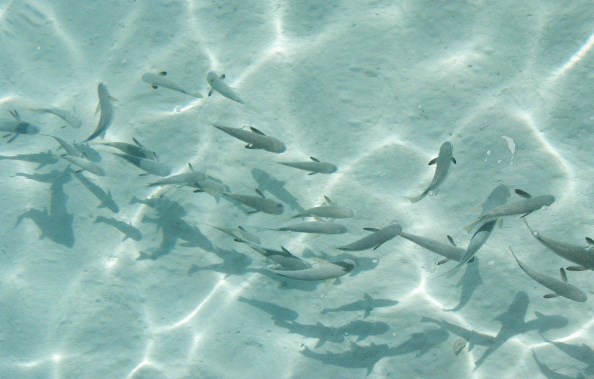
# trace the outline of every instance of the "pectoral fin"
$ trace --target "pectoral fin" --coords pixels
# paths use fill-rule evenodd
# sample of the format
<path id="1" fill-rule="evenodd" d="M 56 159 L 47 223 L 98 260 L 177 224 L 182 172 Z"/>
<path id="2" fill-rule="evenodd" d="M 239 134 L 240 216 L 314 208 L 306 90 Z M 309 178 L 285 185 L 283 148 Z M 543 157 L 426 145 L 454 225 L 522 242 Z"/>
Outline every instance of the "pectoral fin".
<path id="1" fill-rule="evenodd" d="M 594 245 L 594 240 L 592 238 L 588 237 L 585 238 L 588 244 L 590 245 Z"/>
<path id="2" fill-rule="evenodd" d="M 157 85 L 153 84 L 150 86 L 154 89 L 157 89 L 159 87 Z"/>
<path id="3" fill-rule="evenodd" d="M 530 194 L 523 190 L 519 189 L 515 189 L 514 192 L 518 195 L 524 198 L 528 198 L 526 199 L 533 197 Z"/>
<path id="4" fill-rule="evenodd" d="M 262 135 L 266 135 L 265 134 L 256 128 L 251 126 L 250 125 L 250 130 L 255 133 Z"/>
<path id="5" fill-rule="evenodd" d="M 375 250 L 382 246 L 384 242 L 381 243 L 375 246 L 372 250 Z"/>
<path id="6" fill-rule="evenodd" d="M 567 269 L 565 270 L 570 271 L 585 271 L 589 269 L 583 266 L 569 266 L 565 268 Z"/>
<path id="7" fill-rule="evenodd" d="M 453 156 L 451 159 L 454 164 L 457 164 L 457 162 L 455 158 Z"/>
<path id="8" fill-rule="evenodd" d="M 167 74 L 167 72 L 166 71 L 163 71 L 159 72 L 159 75 L 162 76 L 166 76 Z"/>
<path id="9" fill-rule="evenodd" d="M 562 268 L 560 268 L 560 275 L 561 279 L 563 282 L 567 282 L 568 281 L 567 279 L 567 275 L 564 269 Z"/>
<path id="10" fill-rule="evenodd" d="M 550 294 L 546 294 L 542 297 L 547 299 L 554 298 L 555 298 L 559 296 L 558 294 L 554 293 L 548 293 Z"/>
<path id="11" fill-rule="evenodd" d="M 457 247 L 457 246 L 453 239 L 450 235 L 447 235 L 447 238 L 449 242 L 452 246 Z"/>
<path id="12" fill-rule="evenodd" d="M 311 160 L 315 162 L 320 162 L 317 158 L 313 157 L 310 157 Z"/>
<path id="13" fill-rule="evenodd" d="M 256 187 L 255 191 L 260 197 L 265 199 L 265 195 L 258 189 Z"/>
<path id="14" fill-rule="evenodd" d="M 380 230 L 381 229 L 376 228 L 368 227 L 362 229 L 368 231 L 372 232 L 376 232 Z"/>
<path id="15" fill-rule="evenodd" d="M 431 159 L 428 164 L 428 165 L 432 165 L 436 163 L 438 158 L 437 157 L 432 159 Z"/>

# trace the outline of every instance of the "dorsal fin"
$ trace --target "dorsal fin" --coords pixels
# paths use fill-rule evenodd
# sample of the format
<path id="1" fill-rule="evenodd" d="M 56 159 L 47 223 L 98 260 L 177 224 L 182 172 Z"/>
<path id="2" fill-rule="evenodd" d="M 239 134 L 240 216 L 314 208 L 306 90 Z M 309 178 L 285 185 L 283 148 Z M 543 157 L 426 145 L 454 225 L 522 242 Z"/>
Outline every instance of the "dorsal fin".
<path id="1" fill-rule="evenodd" d="M 166 71 L 162 71 L 158 73 L 160 76 L 166 76 L 167 74 L 167 72 Z"/>
<path id="2" fill-rule="evenodd" d="M 260 197 L 265 198 L 264 194 L 258 189 L 255 189 L 256 192 Z"/>
<path id="3" fill-rule="evenodd" d="M 585 237 L 586 240 L 589 245 L 594 245 L 594 241 L 593 239 L 589 237 Z"/>
<path id="4" fill-rule="evenodd" d="M 145 147 L 134 137 L 132 137 L 133 142 L 138 146 L 142 148 Z"/>
<path id="5" fill-rule="evenodd" d="M 438 158 L 436 157 L 429 161 L 428 165 L 432 165 L 436 163 Z"/>
<path id="6" fill-rule="evenodd" d="M 150 86 L 154 89 L 158 89 L 158 86 L 154 84 L 153 84 Z"/>
<path id="7" fill-rule="evenodd" d="M 560 275 L 561 279 L 563 282 L 567 282 L 568 281 L 567 279 L 567 275 L 564 269 L 562 268 L 560 268 Z"/>
<path id="8" fill-rule="evenodd" d="M 530 194 L 523 190 L 519 189 L 515 189 L 514 192 L 518 195 L 524 198 L 531 198 L 532 196 Z"/>
<path id="9" fill-rule="evenodd" d="M 455 158 L 453 156 L 451 159 L 454 164 L 457 164 L 457 162 Z"/>
<path id="10" fill-rule="evenodd" d="M 324 196 L 325 201 L 329 204 L 332 204 L 333 203 L 331 199 L 325 195 Z"/>
<path id="11" fill-rule="evenodd" d="M 266 135 L 265 134 L 256 128 L 251 126 L 250 125 L 250 130 L 255 133 L 262 135 Z"/>
<path id="12" fill-rule="evenodd" d="M 188 161 L 188 165 L 191 171 L 194 171 L 194 169 L 191 163 L 189 162 Z"/>
<path id="13" fill-rule="evenodd" d="M 364 293 L 364 299 L 368 301 L 371 301 L 372 299 L 372 298 L 368 293 Z"/>
<path id="14" fill-rule="evenodd" d="M 317 158 L 313 157 L 310 157 L 311 160 L 315 162 L 320 162 Z"/>
<path id="15" fill-rule="evenodd" d="M 221 79 L 225 79 L 226 75 L 224 74 L 222 74 L 218 77 Z"/>
<path id="16" fill-rule="evenodd" d="M 447 238 L 451 245 L 455 247 L 457 247 L 457 246 L 454 241 L 452 237 L 450 236 L 452 235 L 447 235 Z"/>

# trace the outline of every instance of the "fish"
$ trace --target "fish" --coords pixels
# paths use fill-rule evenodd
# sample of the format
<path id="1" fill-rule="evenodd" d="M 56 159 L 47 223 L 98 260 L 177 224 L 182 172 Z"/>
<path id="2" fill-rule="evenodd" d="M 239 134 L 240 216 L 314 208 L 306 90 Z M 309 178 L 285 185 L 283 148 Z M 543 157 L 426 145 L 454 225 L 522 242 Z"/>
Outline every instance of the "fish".
<path id="1" fill-rule="evenodd" d="M 364 298 L 351 303 L 345 304 L 339 307 L 335 308 L 326 308 L 322 309 L 321 313 L 325 314 L 333 312 L 356 311 L 363 310 L 364 314 L 363 318 L 367 318 L 373 309 L 383 307 L 388 307 L 393 306 L 398 304 L 398 301 L 393 300 L 389 299 L 376 299 L 372 298 L 368 293 L 364 293 Z"/>
<path id="2" fill-rule="evenodd" d="M 87 142 L 96 138 L 99 137 L 103 138 L 107 130 L 110 126 L 113 120 L 114 116 L 114 110 L 112 102 L 112 98 L 109 93 L 105 84 L 103 83 L 99 83 L 98 88 L 99 108 L 101 113 L 99 122 L 95 130 L 84 142 Z"/>
<path id="3" fill-rule="evenodd" d="M 427 238 L 408 233 L 402 231 L 399 235 L 404 238 L 424 248 L 444 257 L 448 260 L 452 260 L 458 262 L 464 255 L 466 250 L 460 247 L 451 244 L 447 244 L 443 243 Z"/>
<path id="4" fill-rule="evenodd" d="M 409 200 L 413 203 L 417 202 L 424 198 L 429 192 L 434 191 L 441 185 L 448 175 L 451 161 L 456 165 L 456 161 L 453 155 L 453 146 L 449 141 L 445 141 L 441 146 L 437 157 L 433 159 L 428 163 L 429 165 L 436 164 L 436 169 L 432 180 L 429 185 L 420 195 L 413 197 L 409 197 Z"/>
<path id="5" fill-rule="evenodd" d="M 490 236 L 492 231 L 497 223 L 498 219 L 483 222 L 473 235 L 463 255 L 454 267 L 439 276 L 451 275 L 457 271 L 462 265 L 470 261 Z M 505 204 L 510 194 L 509 188 L 505 185 L 501 184 L 494 188 L 482 207 L 483 211 L 482 214 L 488 213 L 502 205 Z"/>
<path id="6" fill-rule="evenodd" d="M 560 270 L 563 281 L 543 274 L 528 267 L 518 259 L 513 250 L 509 246 L 509 249 L 517 263 L 524 272 L 534 280 L 545 287 L 551 290 L 557 295 L 579 302 L 583 302 L 587 301 L 587 294 L 577 287 L 571 284 L 567 283 L 567 279 L 563 270 L 563 269 Z M 544 295 L 549 298 L 554 296 Z"/>
<path id="7" fill-rule="evenodd" d="M 134 144 L 130 144 L 125 142 L 102 142 L 97 144 L 118 149 L 128 155 L 135 156 L 141 158 L 153 160 L 158 160 L 158 156 L 156 152 L 148 149 L 143 145 L 135 138 L 133 137 Z"/>
<path id="8" fill-rule="evenodd" d="M 146 73 L 142 75 L 142 80 L 147 83 L 150 84 L 153 89 L 157 89 L 158 87 L 162 87 L 166 88 L 197 98 L 204 98 L 201 94 L 197 92 L 190 92 L 184 89 L 180 86 L 174 82 L 166 78 L 167 73 L 166 71 L 162 71 L 157 74 L 151 73 Z"/>
<path id="9" fill-rule="evenodd" d="M 108 218 L 101 216 L 97 216 L 94 222 L 97 223 L 104 223 L 110 225 L 118 230 L 125 235 L 124 236 L 122 242 L 130 238 L 136 241 L 140 241 L 142 238 L 142 234 L 140 230 L 135 227 L 130 223 L 123 222 L 114 218 Z"/>
<path id="10" fill-rule="evenodd" d="M 208 225 L 212 228 L 216 229 L 233 237 L 236 242 L 247 242 L 252 243 L 258 245 L 261 243 L 260 238 L 252 233 L 248 232 L 246 229 L 241 226 L 234 228 L 220 227 Z"/>
<path id="11" fill-rule="evenodd" d="M 254 210 L 247 212 L 250 214 L 261 212 L 269 214 L 274 214 L 276 215 L 284 213 L 284 206 L 280 203 L 271 199 L 266 199 L 262 193 L 258 190 L 256 190 L 259 196 L 254 196 L 239 194 L 228 192 L 222 192 L 222 195 L 226 196 L 239 202 L 253 209 Z"/>
<path id="12" fill-rule="evenodd" d="M 308 221 L 283 227 L 275 228 L 270 230 L 295 232 L 306 233 L 329 234 L 343 234 L 347 232 L 347 228 L 343 225 L 331 222 L 323 221 Z"/>
<path id="13" fill-rule="evenodd" d="M 92 173 L 98 176 L 105 176 L 106 174 L 104 169 L 97 164 L 88 160 L 84 158 L 63 154 L 65 155 L 61 155 L 62 158 L 79 167 L 84 170 Z"/>
<path id="14" fill-rule="evenodd" d="M 74 128 L 80 128 L 82 125 L 82 120 L 75 114 L 71 112 L 59 108 L 50 108 L 36 108 L 32 110 L 40 113 L 45 113 L 54 115 L 58 117 L 64 121 L 70 126 Z"/>
<path id="15" fill-rule="evenodd" d="M 501 205 L 492 209 L 488 212 L 484 213 L 474 222 L 466 226 L 465 229 L 468 233 L 477 225 L 483 222 L 501 217 L 516 215 L 521 215 L 524 217 L 529 214 L 546 206 L 550 206 L 555 201 L 555 197 L 551 195 L 541 195 L 532 197 L 524 191 L 516 189 L 515 192 L 525 198 L 522 200 Z"/>
<path id="16" fill-rule="evenodd" d="M 117 153 L 110 153 L 121 158 L 131 163 L 146 172 L 155 175 L 165 177 L 171 173 L 171 167 L 161 162 L 153 160 L 125 154 Z"/>
<path id="17" fill-rule="evenodd" d="M 61 146 L 66 152 L 68 155 L 78 157 L 83 157 L 83 153 L 79 150 L 73 145 L 72 145 L 63 139 L 59 137 L 51 135 L 45 134 L 41 134 L 39 135 L 50 137 L 55 139 Z"/>
<path id="18" fill-rule="evenodd" d="M 18 136 L 23 134 L 30 135 L 38 134 L 40 131 L 40 126 L 34 125 L 22 120 L 17 110 L 10 110 L 9 113 L 16 119 L 13 121 L 8 121 L 0 124 L 0 132 L 4 132 L 11 133 L 12 135 L 9 134 L 10 138 L 8 139 L 7 143 L 14 141 Z"/>
<path id="19" fill-rule="evenodd" d="M 268 136 L 259 130 L 253 127 L 250 127 L 250 131 L 239 128 L 228 127 L 214 124 L 211 124 L 216 128 L 238 139 L 248 143 L 245 147 L 249 149 L 260 149 L 279 154 L 286 151 L 286 147 L 284 143 L 274 137 Z"/>
<path id="20" fill-rule="evenodd" d="M 381 229 L 371 228 L 364 228 L 364 230 L 371 231 L 371 234 L 361 239 L 347 245 L 337 247 L 337 249 L 347 251 L 358 251 L 373 248 L 374 251 L 387 241 L 399 235 L 403 228 L 398 224 L 391 224 Z"/>
<path id="21" fill-rule="evenodd" d="M 356 266 L 356 263 L 352 260 L 347 259 L 334 262 L 321 263 L 316 267 L 298 270 L 279 270 L 269 269 L 269 271 L 281 276 L 297 280 L 312 281 L 317 281 L 336 278 L 350 273 Z"/>
<path id="22" fill-rule="evenodd" d="M 324 196 L 327 204 L 315 207 L 302 211 L 291 217 L 291 218 L 308 217 L 312 216 L 326 218 L 351 218 L 355 215 L 353 209 L 339 206 L 333 203 L 328 197 Z"/>
<path id="23" fill-rule="evenodd" d="M 313 175 L 317 173 L 329 174 L 333 173 L 337 171 L 337 166 L 331 163 L 319 161 L 316 157 L 310 157 L 311 161 L 303 162 L 276 162 L 278 163 L 287 166 L 311 172 L 307 175 Z"/>
<path id="24" fill-rule="evenodd" d="M 589 238 L 585 238 L 589 245 L 585 247 L 576 244 L 572 244 L 556 241 L 541 235 L 538 230 L 533 230 L 529 225 L 525 219 L 523 221 L 532 234 L 540 243 L 559 256 L 565 259 L 577 264 L 584 269 L 594 270 L 594 242 Z M 575 272 L 576 268 L 567 268 Z"/>
<path id="25" fill-rule="evenodd" d="M 259 244 L 253 243 L 246 240 L 236 241 L 241 242 L 246 244 L 259 253 L 268 259 L 274 262 L 278 265 L 284 270 L 299 270 L 311 268 L 312 266 L 310 263 L 296 256 L 282 246 L 280 251 L 263 247 Z"/>
<path id="26" fill-rule="evenodd" d="M 195 188 L 194 192 L 205 192 L 216 198 L 223 192 L 230 190 L 221 180 L 212 177 L 202 172 L 196 171 L 189 172 L 173 175 L 148 184 L 149 187 L 154 186 L 176 185 L 189 186 Z M 189 164 L 190 167 L 193 171 L 193 167 Z"/>
<path id="27" fill-rule="evenodd" d="M 223 80 L 226 76 L 223 74 L 219 76 L 215 72 L 211 71 L 207 73 L 207 81 L 211 88 L 209 91 L 208 96 L 212 95 L 213 90 L 216 91 L 223 96 L 229 99 L 237 102 L 242 104 L 246 103 L 244 101 L 235 90 L 226 84 Z"/>

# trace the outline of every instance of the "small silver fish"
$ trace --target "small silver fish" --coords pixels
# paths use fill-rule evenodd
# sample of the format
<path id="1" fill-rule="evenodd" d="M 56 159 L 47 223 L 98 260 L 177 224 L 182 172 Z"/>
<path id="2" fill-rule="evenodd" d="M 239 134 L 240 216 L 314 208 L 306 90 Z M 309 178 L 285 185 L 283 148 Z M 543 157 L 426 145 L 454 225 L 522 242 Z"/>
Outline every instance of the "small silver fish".
<path id="1" fill-rule="evenodd" d="M 50 137 L 56 140 L 66 152 L 69 155 L 77 157 L 83 157 L 83 154 L 73 145 L 72 145 L 63 139 L 59 137 L 51 135 L 45 134 L 39 134 L 45 136 Z"/>
<path id="2" fill-rule="evenodd" d="M 11 133 L 12 135 L 7 142 L 9 143 L 13 141 L 21 134 L 33 135 L 39 133 L 40 129 L 38 126 L 34 125 L 22 120 L 19 113 L 15 110 L 8 111 L 16 120 L 12 121 L 3 122 L 0 126 L 0 132 L 4 132 Z"/>
<path id="3" fill-rule="evenodd" d="M 510 203 L 503 204 L 492 209 L 488 212 L 483 214 L 474 222 L 466 226 L 465 229 L 468 233 L 477 225 L 483 222 L 501 217 L 516 215 L 521 215 L 525 216 L 546 206 L 550 206 L 555 201 L 555 197 L 551 195 L 542 195 L 533 197 L 522 190 L 515 190 L 516 193 L 524 197 L 526 199 Z"/>
<path id="4" fill-rule="evenodd" d="M 161 162 L 149 159 L 118 153 L 111 153 L 127 161 L 148 173 L 155 175 L 164 177 L 171 173 L 171 167 Z"/>
<path id="5" fill-rule="evenodd" d="M 250 131 L 239 128 L 235 128 L 212 124 L 214 127 L 238 139 L 248 143 L 245 147 L 249 149 L 260 149 L 275 153 L 282 153 L 287 150 L 284 143 L 274 137 L 268 136 L 259 130 L 253 127 L 250 127 Z"/>
<path id="6" fill-rule="evenodd" d="M 284 205 L 271 199 L 266 199 L 262 193 L 258 190 L 256 190 L 259 196 L 255 196 L 245 195 L 228 192 L 223 192 L 222 195 L 233 199 L 253 209 L 253 211 L 247 212 L 251 214 L 253 213 L 260 212 L 278 215 L 284 212 Z"/>
<path id="7" fill-rule="evenodd" d="M 193 97 L 200 98 L 204 97 L 200 93 L 196 92 L 190 92 L 186 90 L 176 83 L 166 78 L 167 73 L 166 71 L 162 71 L 157 74 L 151 73 L 146 73 L 142 75 L 142 80 L 147 83 L 150 84 L 153 89 L 157 89 L 158 87 L 162 87 L 170 89 L 175 91 L 180 92 Z"/>
<path id="8" fill-rule="evenodd" d="M 74 128 L 80 128 L 82 125 L 82 120 L 75 114 L 71 112 L 58 108 L 37 108 L 32 111 L 43 113 L 51 114 L 56 116 L 63 120 L 70 126 Z"/>
<path id="9" fill-rule="evenodd" d="M 307 281 L 317 281 L 336 278 L 350 273 L 356 266 L 356 263 L 352 260 L 346 259 L 341 261 L 322 263 L 318 266 L 299 270 L 269 270 L 272 272 L 281 276 L 293 279 Z"/>
<path id="10" fill-rule="evenodd" d="M 347 251 L 357 251 L 364 250 L 372 248 L 375 250 L 379 248 L 382 244 L 391 239 L 399 235 L 402 231 L 402 227 L 398 224 L 391 224 L 381 229 L 371 228 L 364 228 L 364 230 L 371 231 L 372 233 L 365 237 L 350 244 L 339 247 L 336 249 Z"/>
<path id="11" fill-rule="evenodd" d="M 517 263 L 524 272 L 534 280 L 545 287 L 551 290 L 557 295 L 579 302 L 584 302 L 588 299 L 586 293 L 581 290 L 577 287 L 566 282 L 566 277 L 563 270 L 561 273 L 563 281 L 540 273 L 528 267 L 522 262 L 517 257 L 510 246 L 509 248 L 512 254 Z M 549 295 L 547 298 L 553 297 Z"/>
<path id="12" fill-rule="evenodd" d="M 100 119 L 96 128 L 94 131 L 84 142 L 87 142 L 96 138 L 99 137 L 103 138 L 107 130 L 110 126 L 113 120 L 114 116 L 114 110 L 112 102 L 111 103 L 112 98 L 109 93 L 105 84 L 101 82 L 98 86 L 98 90 L 99 106 L 101 112 Z"/>
<path id="13" fill-rule="evenodd" d="M 261 243 L 260 238 L 252 233 L 251 233 L 246 230 L 241 226 L 234 228 L 220 227 L 208 225 L 211 227 L 229 235 L 233 237 L 236 242 L 252 243 L 258 245 Z"/>
<path id="14" fill-rule="evenodd" d="M 310 157 L 311 161 L 307 162 L 277 162 L 280 164 L 291 167 L 307 171 L 310 171 L 309 175 L 313 175 L 317 173 L 331 174 L 337 171 L 337 168 L 334 164 L 326 162 L 322 162 L 314 157 Z"/>
<path id="15" fill-rule="evenodd" d="M 306 233 L 327 234 L 343 234 L 347 232 L 347 228 L 343 225 L 331 222 L 323 221 L 307 221 L 309 222 L 304 222 L 274 229 L 270 230 L 285 231 Z"/>
<path id="16" fill-rule="evenodd" d="M 532 234 L 540 243 L 559 256 L 565 259 L 577 264 L 586 269 L 594 270 L 594 254 L 592 240 L 587 238 L 588 246 L 584 247 L 579 245 L 556 241 L 544 236 L 540 234 L 538 230 L 533 230 L 524 218 L 524 222 Z"/>
<path id="17" fill-rule="evenodd" d="M 238 93 L 224 82 L 225 75 L 218 75 L 214 72 L 207 72 L 207 81 L 211 88 L 208 94 L 209 96 L 212 94 L 213 90 L 216 91 L 225 97 L 242 104 L 244 104 L 244 100 L 240 97 Z"/>
<path id="18" fill-rule="evenodd" d="M 158 156 L 156 152 L 148 149 L 143 145 L 136 139 L 136 138 L 132 137 L 134 144 L 130 144 L 125 142 L 101 142 L 97 144 L 112 147 L 118 149 L 126 154 L 146 159 L 154 160 L 158 160 Z"/>
<path id="19" fill-rule="evenodd" d="M 74 164 L 84 170 L 92 173 L 99 176 L 105 176 L 105 170 L 97 164 L 88 160 L 84 158 L 68 155 L 62 155 L 61 157 L 66 160 Z"/>
<path id="20" fill-rule="evenodd" d="M 310 217 L 312 216 L 326 218 L 351 218 L 355 215 L 353 209 L 339 206 L 335 204 L 326 196 L 324 196 L 327 204 L 311 208 L 300 212 L 291 218 L 306 217 Z"/>
<path id="21" fill-rule="evenodd" d="M 414 203 L 419 201 L 425 197 L 430 191 L 435 191 L 438 187 L 446 178 L 448 174 L 451 161 L 456 164 L 456 160 L 453 156 L 453 145 L 447 141 L 441 145 L 439 152 L 438 157 L 433 159 L 429 162 L 429 165 L 436 164 L 436 168 L 433 179 L 427 188 L 418 196 L 409 198 L 410 201 Z"/>
<path id="22" fill-rule="evenodd" d="M 448 260 L 452 260 L 457 262 L 463 257 L 465 253 L 465 249 L 455 246 L 451 244 L 447 244 L 427 238 L 408 233 L 403 231 L 400 233 L 400 237 L 404 238 L 424 248 L 444 257 Z"/>

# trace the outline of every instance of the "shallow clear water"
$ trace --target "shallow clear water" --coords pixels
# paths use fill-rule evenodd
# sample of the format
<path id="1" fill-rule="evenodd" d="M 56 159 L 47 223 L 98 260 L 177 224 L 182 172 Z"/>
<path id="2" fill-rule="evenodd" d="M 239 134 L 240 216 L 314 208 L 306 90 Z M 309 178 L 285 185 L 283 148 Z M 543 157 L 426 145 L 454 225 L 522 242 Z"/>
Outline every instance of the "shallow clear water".
<path id="1" fill-rule="evenodd" d="M 442 275 L 456 263 L 435 264 L 444 258 L 397 236 L 375 250 L 347 251 L 336 249 L 371 234 L 362 228 L 380 228 L 398 222 L 406 232 L 448 244 L 447 234 L 464 250 L 472 238 L 463 228 L 478 218 L 491 191 L 501 183 L 513 191 L 507 203 L 524 200 L 512 190 L 521 189 L 533 195 L 554 195 L 556 202 L 525 217 L 542 236 L 585 247 L 592 232 L 592 153 L 594 121 L 594 8 L 591 2 L 460 2 L 437 5 L 429 2 L 281 1 L 214 2 L 188 0 L 152 2 L 0 1 L 0 129 L 18 124 L 8 110 L 17 110 L 20 121 L 39 126 L 41 133 L 0 139 L 0 171 L 3 230 L 0 251 L 0 378 L 199 378 L 522 377 L 571 378 L 594 377 L 593 271 L 568 271 L 568 281 L 591 298 L 585 302 L 542 296 L 552 292 L 526 275 L 512 258 L 509 245 L 526 266 L 549 277 L 559 278 L 559 268 L 576 265 L 559 257 L 536 240 L 518 216 L 504 216 L 471 262 L 452 275 Z M 329 262 L 352 259 L 358 266 L 337 280 L 301 281 L 274 274 L 275 263 L 258 252 L 265 248 L 280 251 L 282 246 L 298 257 L 297 264 L 326 269 Z M 305 221 L 291 215 L 322 204 L 326 195 L 336 205 L 354 209 L 355 217 L 333 221 L 347 226 L 346 234 L 319 235 L 270 230 Z M 234 127 L 252 126 L 287 145 L 283 154 L 253 148 L 210 124 Z M 445 141 L 451 141 L 456 164 L 450 164 L 448 177 L 418 203 L 409 202 L 430 184 L 436 167 L 427 165 Z M 283 215 L 254 213 L 220 191 L 259 197 L 254 190 L 284 205 Z M 188 186 L 146 186 L 162 178 L 154 174 L 171 168 L 171 175 L 192 172 L 211 176 L 196 193 Z M 67 142 L 83 142 L 100 125 L 107 126 L 105 137 L 92 140 L 80 158 L 87 171 L 59 156 L 66 153 L 53 135 Z M 125 152 L 100 143 L 124 142 L 136 146 L 133 138 L 158 155 L 158 163 L 116 156 Z M 312 175 L 277 162 L 311 161 L 309 156 L 337 165 L 337 173 Z M 244 103 L 224 97 L 219 84 L 210 97 L 207 72 L 214 70 Z M 258 236 L 260 245 L 250 247 L 218 229 L 241 227 Z M 179 90 L 152 86 L 140 78 L 147 72 L 176 84 Z M 96 115 L 99 83 L 104 83 L 110 95 Z M 107 103 L 113 103 L 113 122 L 107 122 Z M 68 111 L 63 118 L 39 109 Z M 104 176 L 89 172 L 98 167 Z"/>

